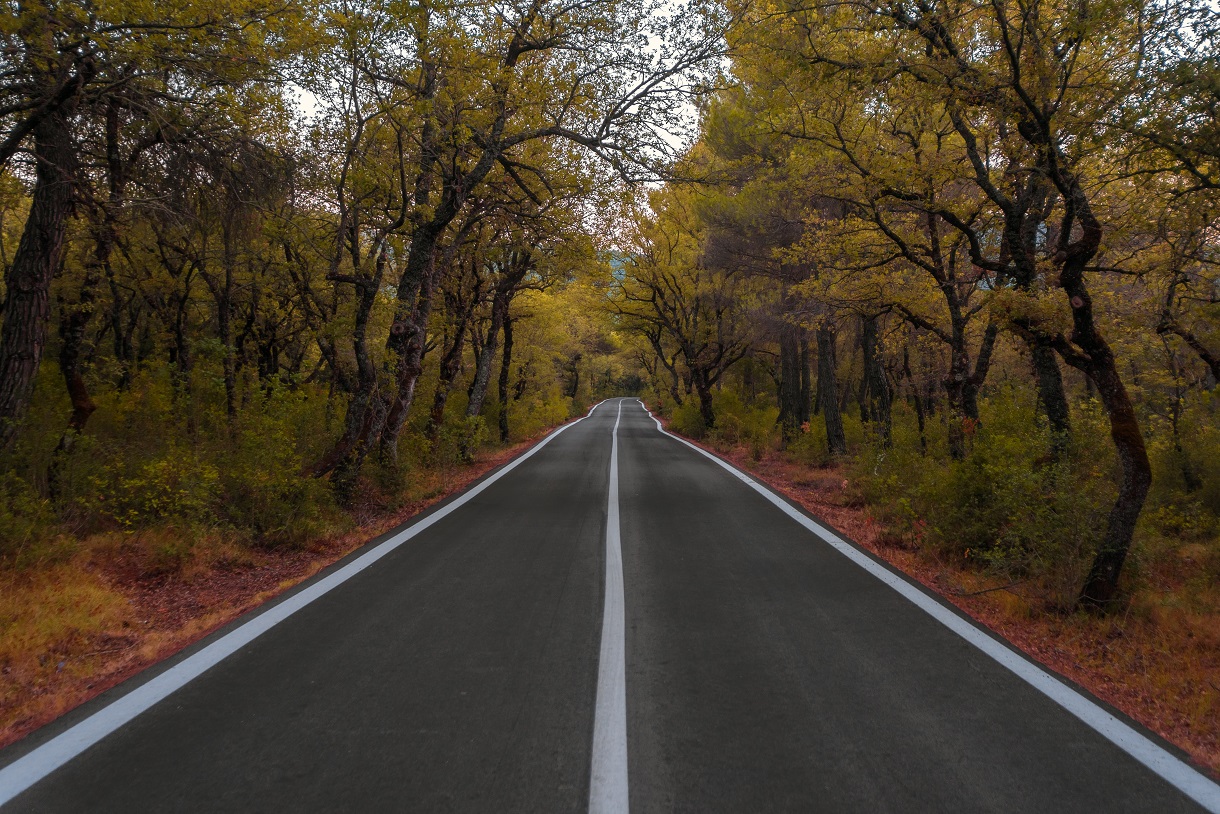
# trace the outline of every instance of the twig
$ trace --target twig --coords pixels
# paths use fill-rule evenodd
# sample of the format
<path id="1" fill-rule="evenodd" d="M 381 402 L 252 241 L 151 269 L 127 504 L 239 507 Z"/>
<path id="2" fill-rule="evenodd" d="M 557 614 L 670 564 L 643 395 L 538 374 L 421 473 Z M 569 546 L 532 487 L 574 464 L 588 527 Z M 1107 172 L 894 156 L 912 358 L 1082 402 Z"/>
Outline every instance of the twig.
<path id="1" fill-rule="evenodd" d="M 992 592 L 1004 590 L 1008 590 L 1027 581 L 1026 579 L 1022 579 L 1010 583 L 1006 585 L 989 588 L 971 592 L 965 592 L 958 590 L 952 590 L 953 595 L 959 597 L 971 597 L 986 594 Z"/>

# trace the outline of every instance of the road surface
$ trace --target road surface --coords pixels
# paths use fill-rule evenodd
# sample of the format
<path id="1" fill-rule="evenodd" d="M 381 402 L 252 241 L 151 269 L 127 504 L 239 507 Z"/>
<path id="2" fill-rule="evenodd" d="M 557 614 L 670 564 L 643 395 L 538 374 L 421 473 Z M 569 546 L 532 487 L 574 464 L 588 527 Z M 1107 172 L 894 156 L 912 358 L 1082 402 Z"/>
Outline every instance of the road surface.
<path id="1" fill-rule="evenodd" d="M 845 542 L 820 540 L 810 519 L 710 457 L 664 433 L 636 400 L 615 398 L 518 460 L 271 604 L 0 753 L 0 799 L 4 812 L 264 811 L 557 812 L 883 812 L 1180 812 L 1220 809 L 1220 789 L 1182 763 L 1170 749 L 1015 654 Z"/>

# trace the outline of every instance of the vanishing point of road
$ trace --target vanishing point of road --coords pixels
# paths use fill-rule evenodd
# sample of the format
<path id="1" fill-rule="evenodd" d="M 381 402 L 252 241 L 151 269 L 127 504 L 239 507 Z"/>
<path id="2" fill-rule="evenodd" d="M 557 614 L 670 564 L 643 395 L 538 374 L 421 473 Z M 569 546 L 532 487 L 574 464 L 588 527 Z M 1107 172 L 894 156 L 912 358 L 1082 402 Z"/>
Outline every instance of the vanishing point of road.
<path id="1" fill-rule="evenodd" d="M 1187 765 L 1176 751 L 1119 714 L 1021 656 L 944 604 L 727 464 L 664 432 L 637 399 L 609 399 L 478 483 L 274 601 L 0 753 L 0 801 L 4 812 L 326 811 L 455 812 L 1220 812 L 1220 788 Z"/>

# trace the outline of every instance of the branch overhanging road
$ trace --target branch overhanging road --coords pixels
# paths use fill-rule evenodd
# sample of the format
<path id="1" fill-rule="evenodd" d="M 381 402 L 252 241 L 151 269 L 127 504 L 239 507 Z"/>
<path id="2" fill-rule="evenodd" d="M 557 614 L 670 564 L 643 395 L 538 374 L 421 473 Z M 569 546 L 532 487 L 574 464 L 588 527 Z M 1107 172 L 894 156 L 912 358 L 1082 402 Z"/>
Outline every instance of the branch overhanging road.
<path id="1" fill-rule="evenodd" d="M 663 432 L 636 399 L 612 399 L 473 487 L 172 660 L 120 686 L 0 754 L 0 799 L 6 811 L 691 811 L 1074 811 L 1137 812 L 1220 811 L 1220 788 L 1182 762 L 1171 749 L 1009 649 L 941 603 L 723 462 Z"/>

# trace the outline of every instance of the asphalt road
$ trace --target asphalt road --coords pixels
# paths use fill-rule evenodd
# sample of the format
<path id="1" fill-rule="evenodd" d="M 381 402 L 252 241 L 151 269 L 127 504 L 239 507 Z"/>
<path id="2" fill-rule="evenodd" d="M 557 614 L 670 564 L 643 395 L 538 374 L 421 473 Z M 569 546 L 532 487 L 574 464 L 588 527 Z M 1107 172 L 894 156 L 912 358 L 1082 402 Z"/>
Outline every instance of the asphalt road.
<path id="1" fill-rule="evenodd" d="M 439 505 L 374 563 L 362 551 L 299 590 L 0 753 L 0 800 L 13 797 L 3 811 L 69 812 L 228 811 L 574 812 L 620 806 L 621 797 L 590 795 L 591 777 L 609 776 L 635 812 L 1049 812 L 1180 812 L 1215 809 L 1220 791 L 1166 754 L 1165 779 L 888 585 L 816 537 L 758 490 L 701 453 L 663 434 L 634 398 L 606 402 L 480 491 Z M 301 607 L 87 749 L 79 734 L 129 700 L 257 624 Z M 625 714 L 608 701 L 603 623 L 615 613 L 625 622 L 619 671 L 625 670 Z M 594 728 L 626 742 L 625 766 L 593 753 Z M 621 542 L 622 605 L 607 610 L 606 572 Z M 610 493 L 611 457 L 617 447 L 617 506 Z M 1179 790 L 1185 775 L 1205 809 Z M 58 767 L 51 754 L 81 753 Z"/>

